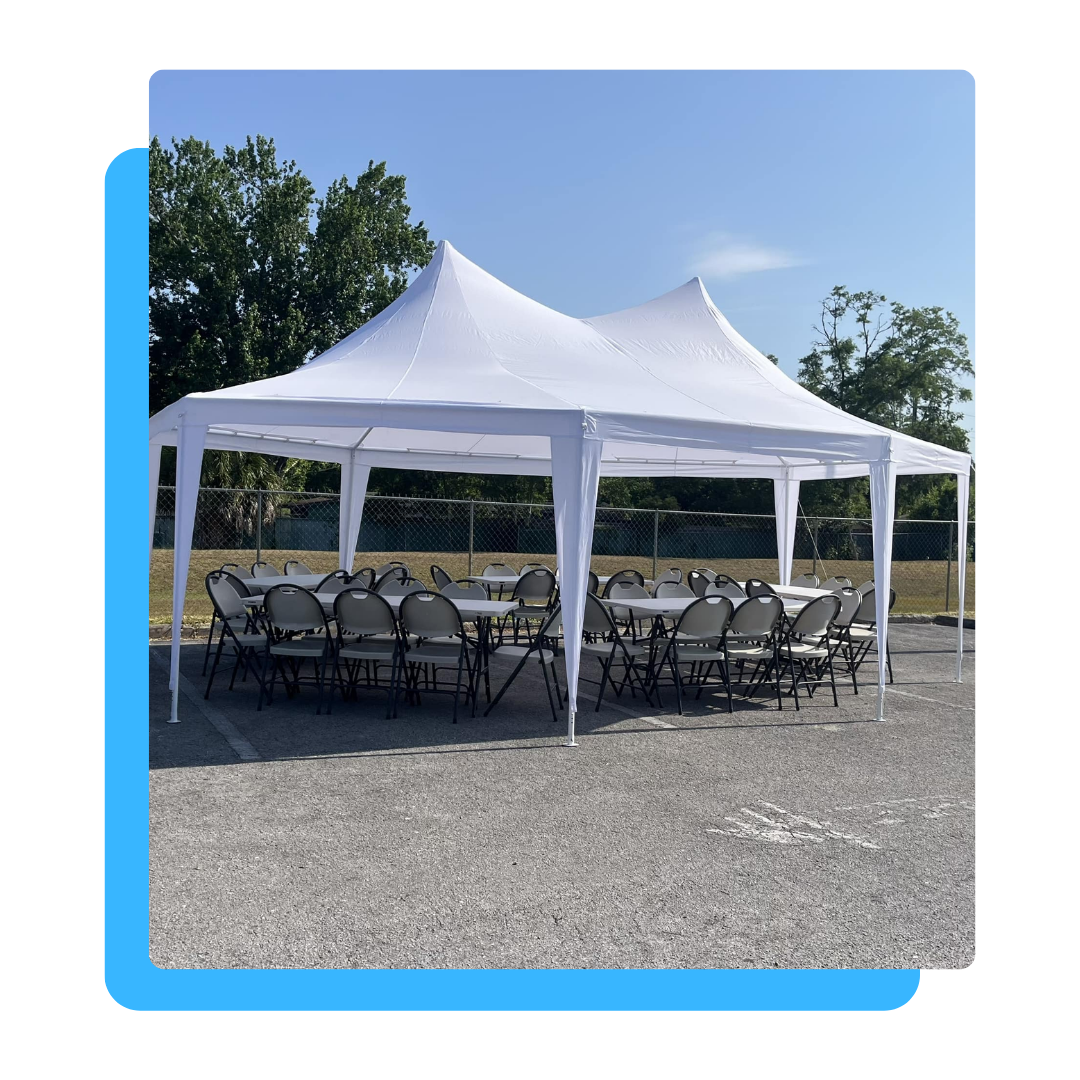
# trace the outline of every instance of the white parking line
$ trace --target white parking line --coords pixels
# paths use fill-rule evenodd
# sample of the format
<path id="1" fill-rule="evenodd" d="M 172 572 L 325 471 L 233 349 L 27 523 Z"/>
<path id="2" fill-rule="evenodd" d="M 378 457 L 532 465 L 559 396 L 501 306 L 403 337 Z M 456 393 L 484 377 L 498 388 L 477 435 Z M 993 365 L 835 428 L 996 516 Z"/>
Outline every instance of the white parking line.
<path id="1" fill-rule="evenodd" d="M 179 679 L 180 690 L 192 706 L 218 731 L 241 760 L 246 761 L 255 761 L 262 760 L 260 755 L 233 724 L 218 710 L 208 703 L 190 681 L 181 673 Z M 168 671 L 170 665 L 167 650 L 151 648 L 151 656 L 159 666 Z"/>
<path id="2" fill-rule="evenodd" d="M 913 693 L 895 689 L 894 687 L 887 686 L 885 691 L 889 694 L 897 694 L 914 698 L 924 701 L 964 711 L 975 711 L 974 707 L 964 706 L 936 699 Z"/>

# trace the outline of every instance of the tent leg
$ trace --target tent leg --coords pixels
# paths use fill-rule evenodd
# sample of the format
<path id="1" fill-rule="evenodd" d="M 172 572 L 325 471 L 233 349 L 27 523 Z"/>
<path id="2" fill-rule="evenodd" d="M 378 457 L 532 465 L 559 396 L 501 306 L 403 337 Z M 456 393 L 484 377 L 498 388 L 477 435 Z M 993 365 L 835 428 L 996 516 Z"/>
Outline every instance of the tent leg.
<path id="1" fill-rule="evenodd" d="M 870 485 L 872 520 L 878 666 L 878 687 L 876 721 L 884 721 L 884 700 L 888 661 L 888 627 L 891 591 L 891 571 L 896 473 L 895 465 L 891 459 L 891 440 L 886 443 L 884 460 L 870 463 Z"/>
<path id="2" fill-rule="evenodd" d="M 793 554 L 799 500 L 800 482 L 790 476 L 791 469 L 786 469 L 784 479 L 773 479 L 776 527 L 779 581 L 781 585 L 790 585 L 792 572 Z"/>
<path id="3" fill-rule="evenodd" d="M 585 437 L 587 426 L 584 422 L 581 436 L 559 436 L 550 438 L 553 494 L 559 576 L 559 591 L 562 616 L 569 719 L 566 747 L 576 746 L 575 725 L 582 636 L 603 442 Z"/>
<path id="4" fill-rule="evenodd" d="M 962 682 L 963 642 L 967 551 L 968 513 L 970 475 L 966 472 L 957 474 L 957 494 L 958 584 L 957 648 L 956 667 L 956 683 Z"/>
<path id="5" fill-rule="evenodd" d="M 170 686 L 172 697 L 169 723 L 178 723 L 179 673 L 182 621 L 201 472 L 202 457 L 207 430 L 205 426 L 187 425 L 182 423 L 178 431 L 176 481 L 176 502 L 174 535 L 172 633 L 170 651 Z"/>

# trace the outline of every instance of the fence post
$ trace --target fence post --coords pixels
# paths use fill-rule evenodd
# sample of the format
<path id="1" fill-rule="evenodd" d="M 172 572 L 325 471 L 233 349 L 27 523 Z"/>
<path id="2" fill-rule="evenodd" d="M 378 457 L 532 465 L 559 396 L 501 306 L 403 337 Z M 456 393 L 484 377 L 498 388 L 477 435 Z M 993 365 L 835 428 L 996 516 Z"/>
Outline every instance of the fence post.
<path id="1" fill-rule="evenodd" d="M 263 492 L 260 488 L 257 493 L 257 510 L 256 533 L 256 543 L 257 547 L 256 562 L 261 562 L 263 510 Z"/>
<path id="2" fill-rule="evenodd" d="M 954 541 L 954 523 L 950 520 L 947 550 L 947 563 L 946 576 L 945 599 L 945 612 L 949 612 L 951 604 L 951 584 L 952 562 L 952 548 Z"/>
<path id="3" fill-rule="evenodd" d="M 475 500 L 469 499 L 469 536 L 468 559 L 468 565 L 467 576 L 471 577 L 473 573 L 474 539 L 475 513 Z"/>
<path id="4" fill-rule="evenodd" d="M 815 519 L 812 534 L 813 560 L 812 575 L 817 576 L 818 564 L 818 541 L 820 525 L 820 519 Z"/>
<path id="5" fill-rule="evenodd" d="M 659 510 L 657 508 L 654 512 L 654 528 L 653 545 L 652 568 L 652 579 L 655 583 L 657 577 L 658 557 Z"/>

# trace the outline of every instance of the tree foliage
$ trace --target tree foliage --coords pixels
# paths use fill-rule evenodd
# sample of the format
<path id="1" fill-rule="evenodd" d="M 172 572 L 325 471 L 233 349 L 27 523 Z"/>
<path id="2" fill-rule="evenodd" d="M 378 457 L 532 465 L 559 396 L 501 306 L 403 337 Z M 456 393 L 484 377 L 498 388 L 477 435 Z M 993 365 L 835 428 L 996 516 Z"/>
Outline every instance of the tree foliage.
<path id="1" fill-rule="evenodd" d="M 208 143 L 191 137 L 164 147 L 156 136 L 150 143 L 150 247 L 149 340 L 151 414 L 187 393 L 214 389 L 289 372 L 356 329 L 392 302 L 407 286 L 410 273 L 428 264 L 435 248 L 422 221 L 412 225 L 403 176 L 388 174 L 386 163 L 374 163 L 352 183 L 344 176 L 332 183 L 321 199 L 294 161 L 279 161 L 273 140 L 259 135 L 237 148 L 226 146 L 219 156 Z M 252 479 L 281 483 L 300 480 L 302 469 L 256 455 L 209 453 L 203 481 L 238 487 Z"/>

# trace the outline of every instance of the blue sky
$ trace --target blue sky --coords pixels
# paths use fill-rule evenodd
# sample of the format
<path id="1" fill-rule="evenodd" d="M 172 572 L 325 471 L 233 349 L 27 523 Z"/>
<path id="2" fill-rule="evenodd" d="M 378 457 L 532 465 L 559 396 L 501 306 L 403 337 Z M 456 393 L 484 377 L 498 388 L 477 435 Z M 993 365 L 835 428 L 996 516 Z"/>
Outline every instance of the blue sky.
<path id="1" fill-rule="evenodd" d="M 956 313 L 974 351 L 974 81 L 961 72 L 159 72 L 150 83 L 150 132 L 164 139 L 195 135 L 220 149 L 257 133 L 273 136 L 281 156 L 294 159 L 321 192 L 335 176 L 355 177 L 372 157 L 406 176 L 414 218 L 509 285 L 575 317 L 600 314 L 648 300 L 698 274 L 735 327 L 792 375 L 811 344 L 820 299 L 836 284 L 876 290 L 908 305 L 941 305 Z M 974 403 L 966 407 L 974 432 Z"/>

